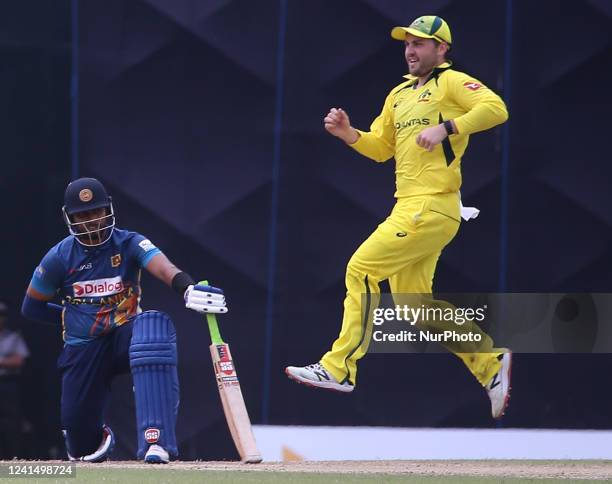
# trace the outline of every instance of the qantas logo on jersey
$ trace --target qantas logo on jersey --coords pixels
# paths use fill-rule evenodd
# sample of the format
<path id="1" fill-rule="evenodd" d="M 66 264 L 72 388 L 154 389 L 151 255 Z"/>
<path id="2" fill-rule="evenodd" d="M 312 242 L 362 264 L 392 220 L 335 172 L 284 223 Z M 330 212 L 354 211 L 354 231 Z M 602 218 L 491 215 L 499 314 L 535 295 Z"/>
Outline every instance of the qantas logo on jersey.
<path id="1" fill-rule="evenodd" d="M 81 281 L 73 283 L 74 297 L 100 297 L 113 295 L 122 292 L 125 288 L 121 276 L 117 276 L 112 278 L 107 278 L 89 281 Z"/>
<path id="2" fill-rule="evenodd" d="M 409 120 L 395 123 L 395 128 L 398 130 L 403 128 L 410 127 L 416 125 L 429 125 L 431 121 L 427 118 L 414 118 Z"/>

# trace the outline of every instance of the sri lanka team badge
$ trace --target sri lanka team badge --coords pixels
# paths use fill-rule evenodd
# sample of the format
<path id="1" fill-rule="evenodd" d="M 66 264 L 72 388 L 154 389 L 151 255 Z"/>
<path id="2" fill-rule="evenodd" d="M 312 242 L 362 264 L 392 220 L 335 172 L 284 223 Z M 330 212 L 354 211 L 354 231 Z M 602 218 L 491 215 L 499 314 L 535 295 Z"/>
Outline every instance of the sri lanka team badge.
<path id="1" fill-rule="evenodd" d="M 121 263 L 121 254 L 116 254 L 111 257 L 111 266 L 114 268 L 119 267 Z"/>
<path id="2" fill-rule="evenodd" d="M 79 193 L 79 199 L 83 202 L 90 202 L 93 198 L 93 194 L 92 190 L 85 188 L 87 189 L 82 189 Z"/>

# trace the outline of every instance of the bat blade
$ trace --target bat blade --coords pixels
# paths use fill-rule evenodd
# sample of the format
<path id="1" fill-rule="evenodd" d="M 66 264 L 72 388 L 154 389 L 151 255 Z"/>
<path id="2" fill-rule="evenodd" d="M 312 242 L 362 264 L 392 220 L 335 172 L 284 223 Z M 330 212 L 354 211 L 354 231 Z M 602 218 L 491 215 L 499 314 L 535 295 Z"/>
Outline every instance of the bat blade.
<path id="1" fill-rule="evenodd" d="M 250 419 L 245 404 L 240 385 L 231 354 L 229 344 L 211 344 L 210 349 L 219 392 L 224 412 L 232 437 L 242 461 L 246 463 L 260 463 L 262 459 L 253 434 Z"/>

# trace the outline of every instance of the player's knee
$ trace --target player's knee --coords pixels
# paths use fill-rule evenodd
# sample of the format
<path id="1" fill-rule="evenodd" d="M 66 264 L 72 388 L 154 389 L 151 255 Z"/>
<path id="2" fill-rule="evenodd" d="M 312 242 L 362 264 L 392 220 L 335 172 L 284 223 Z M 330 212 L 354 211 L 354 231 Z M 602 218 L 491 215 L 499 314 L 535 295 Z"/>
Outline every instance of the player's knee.
<path id="1" fill-rule="evenodd" d="M 176 332 L 173 322 L 167 314 L 157 311 L 147 311 L 138 315 L 133 322 L 133 328 L 129 351 L 131 367 L 144 366 L 154 364 L 161 364 L 176 365 L 177 356 L 176 343 Z"/>
<path id="2" fill-rule="evenodd" d="M 366 277 L 371 281 L 375 279 L 373 275 L 359 260 L 359 259 L 354 256 L 349 260 L 346 270 L 345 279 L 348 287 L 349 284 L 356 283 L 362 284 Z"/>
<path id="3" fill-rule="evenodd" d="M 346 268 L 346 277 L 353 276 L 358 274 L 362 274 L 359 268 L 359 264 L 357 259 L 354 255 L 349 261 Z"/>

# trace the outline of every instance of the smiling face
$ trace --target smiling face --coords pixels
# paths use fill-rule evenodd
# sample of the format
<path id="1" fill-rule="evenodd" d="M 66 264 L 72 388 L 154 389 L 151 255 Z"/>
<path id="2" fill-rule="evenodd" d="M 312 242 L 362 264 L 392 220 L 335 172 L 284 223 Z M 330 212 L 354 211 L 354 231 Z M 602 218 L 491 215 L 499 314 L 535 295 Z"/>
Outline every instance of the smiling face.
<path id="1" fill-rule="evenodd" d="M 405 40 L 405 58 L 408 65 L 409 73 L 414 76 L 421 78 L 427 76 L 437 66 L 441 64 L 445 61 L 445 55 L 448 50 L 448 44 L 437 42 L 433 39 L 421 38 L 408 33 L 407 32 Z"/>

